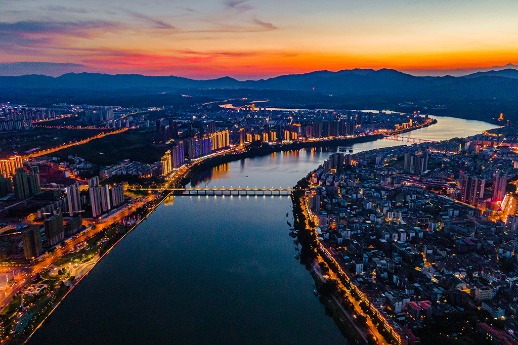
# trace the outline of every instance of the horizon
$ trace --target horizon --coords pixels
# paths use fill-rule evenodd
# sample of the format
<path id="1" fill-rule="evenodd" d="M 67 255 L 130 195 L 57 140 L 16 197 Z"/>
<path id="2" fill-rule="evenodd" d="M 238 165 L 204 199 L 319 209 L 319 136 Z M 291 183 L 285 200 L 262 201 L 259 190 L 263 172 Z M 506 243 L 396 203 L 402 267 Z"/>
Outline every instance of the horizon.
<path id="1" fill-rule="evenodd" d="M 231 76 L 239 80 L 253 80 L 288 74 L 299 74 L 318 70 L 373 69 L 388 68 L 415 75 L 456 75 L 508 64 L 518 65 L 518 38 L 510 33 L 518 31 L 518 24 L 513 14 L 518 12 L 518 3 L 508 0 L 490 2 L 438 1 L 429 2 L 398 0 L 388 3 L 378 0 L 364 2 L 331 0 L 325 3 L 298 1 L 208 0 L 196 3 L 180 0 L 170 3 L 158 0 L 153 2 L 115 0 L 106 5 L 94 0 L 86 2 L 71 0 L 64 5 L 60 1 L 43 0 L 30 3 L 2 2 L 4 19 L 0 24 L 0 75 L 34 74 L 57 75 L 72 72 L 120 74 L 171 75 L 201 79 Z"/>
<path id="2" fill-rule="evenodd" d="M 193 77 L 170 74 L 158 75 L 139 73 L 115 73 L 103 72 L 81 71 L 72 71 L 58 74 L 46 73 L 17 73 L 11 75 L 2 73 L 7 69 L 3 68 L 5 64 L 0 63 L 0 77 L 12 77 L 39 76 L 57 78 L 67 75 L 73 74 L 75 75 L 86 74 L 109 75 L 109 76 L 134 75 L 146 77 L 170 77 L 183 78 L 197 81 L 214 80 L 229 78 L 240 82 L 253 81 L 258 81 L 272 79 L 278 77 L 294 75 L 301 75 L 321 72 L 336 73 L 348 71 L 369 71 L 378 72 L 383 70 L 394 71 L 417 77 L 462 77 L 481 72 L 492 72 L 506 70 L 518 70 L 518 66 L 510 63 L 502 66 L 494 66 L 487 68 L 461 69 L 450 71 L 432 71 L 435 73 L 422 73 L 395 69 L 382 67 L 383 68 L 355 68 L 336 70 L 316 70 L 298 73 L 279 74 L 265 77 L 249 78 L 241 78 L 238 76 L 226 75 L 211 77 Z M 26 62 L 12 63 L 23 66 Z"/>

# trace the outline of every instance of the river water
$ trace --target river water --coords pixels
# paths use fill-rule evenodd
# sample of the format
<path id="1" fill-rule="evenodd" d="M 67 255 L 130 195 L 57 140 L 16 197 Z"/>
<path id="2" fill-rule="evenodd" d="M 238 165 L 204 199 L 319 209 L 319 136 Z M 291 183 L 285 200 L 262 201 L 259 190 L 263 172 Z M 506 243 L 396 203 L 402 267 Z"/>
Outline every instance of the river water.
<path id="1" fill-rule="evenodd" d="M 323 344 L 343 344 L 347 342 L 313 293 L 314 286 L 310 274 L 293 258 L 296 253 L 287 222 L 292 220 L 290 199 L 286 197 L 194 197 L 169 198 L 145 221 L 112 250 L 73 291 L 33 337 L 28 344 Z M 204 186 L 290 187 L 329 156 L 329 151 L 308 149 L 299 151 L 283 152 L 222 165 L 199 175 L 192 183 Z M 438 117 L 438 124 L 406 134 L 413 137 L 436 140 L 472 135 L 494 127 L 484 122 Z M 396 141 L 380 140 L 351 146 L 354 152 L 402 144 Z"/>

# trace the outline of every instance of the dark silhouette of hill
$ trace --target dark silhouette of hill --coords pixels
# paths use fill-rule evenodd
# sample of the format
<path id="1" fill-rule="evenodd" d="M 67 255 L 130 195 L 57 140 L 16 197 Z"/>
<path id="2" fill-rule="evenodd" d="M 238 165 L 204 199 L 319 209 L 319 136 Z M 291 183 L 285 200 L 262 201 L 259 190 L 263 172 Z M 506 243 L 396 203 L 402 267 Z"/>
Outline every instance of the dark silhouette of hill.
<path id="1" fill-rule="evenodd" d="M 470 74 L 465 77 L 472 77 L 470 78 L 479 77 L 495 77 L 514 78 L 518 78 L 518 70 L 509 68 L 507 69 L 498 70 L 494 70 L 483 72 L 478 72 L 471 74 Z"/>
<path id="2" fill-rule="evenodd" d="M 412 75 L 389 69 L 354 69 L 335 72 L 325 71 L 280 76 L 268 79 L 241 81 L 228 77 L 209 80 L 200 80 L 171 76 L 146 76 L 134 74 L 113 75 L 90 73 L 71 73 L 56 77 L 37 75 L 30 75 L 15 77 L 0 77 L 0 96 L 4 99 L 13 97 L 31 104 L 36 97 L 45 102 L 58 101 L 70 101 L 71 96 L 77 104 L 93 99 L 99 102 L 105 97 L 117 104 L 147 105 L 145 99 L 154 100 L 161 99 L 163 105 L 174 104 L 173 98 L 178 99 L 178 94 L 185 93 L 204 98 L 208 97 L 214 99 L 246 94 L 250 97 L 262 97 L 286 105 L 316 107 L 360 106 L 425 109 L 432 113 L 443 113 L 448 115 L 481 119 L 489 121 L 501 112 L 506 113 L 507 117 L 518 119 L 518 70 L 508 69 L 474 73 L 464 76 L 425 77 Z M 139 100 L 138 104 L 130 102 L 129 96 Z"/>

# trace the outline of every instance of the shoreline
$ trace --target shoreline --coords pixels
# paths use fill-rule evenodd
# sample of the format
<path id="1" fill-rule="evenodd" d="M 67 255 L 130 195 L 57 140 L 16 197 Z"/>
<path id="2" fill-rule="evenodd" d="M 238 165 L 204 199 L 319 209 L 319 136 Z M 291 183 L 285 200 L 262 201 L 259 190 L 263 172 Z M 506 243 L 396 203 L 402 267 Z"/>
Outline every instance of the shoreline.
<path id="1" fill-rule="evenodd" d="M 306 148 L 331 147 L 337 147 L 343 145 L 351 145 L 359 143 L 370 142 L 384 138 L 385 136 L 381 134 L 375 134 L 349 138 L 337 138 L 328 140 L 324 140 L 271 145 L 267 143 L 261 143 L 258 145 L 250 144 L 249 150 L 242 152 L 228 153 L 220 156 L 210 157 L 189 168 L 184 174 L 178 177 L 170 183 L 177 186 L 184 186 L 195 176 L 201 172 L 222 164 L 249 158 L 265 156 L 278 152 L 298 150 Z M 26 344 L 65 299 L 79 284 L 97 265 L 119 243 L 130 233 L 156 210 L 172 192 L 158 193 L 156 198 L 141 207 L 145 207 L 154 202 L 152 206 L 140 220 L 133 225 L 102 253 L 96 261 L 92 263 L 92 267 L 88 269 L 79 277 L 75 280 L 67 290 L 50 308 L 50 310 L 36 326 L 25 339 L 15 339 L 20 342 L 15 342 L 13 338 L 9 339 L 7 342 L 1 341 L 1 343 L 21 343 Z M 398 134 L 408 132 L 433 125 L 438 120 L 432 120 L 416 126 L 393 133 Z M 340 331 L 344 327 L 339 325 Z"/>
<path id="2" fill-rule="evenodd" d="M 23 340 L 23 344 L 27 344 L 28 342 L 36 332 L 39 329 L 43 326 L 45 322 L 52 314 L 61 304 L 72 291 L 78 286 L 81 281 L 85 278 L 93 271 L 106 255 L 108 255 L 115 247 L 118 244 L 128 235 L 140 225 L 143 221 L 147 219 L 150 214 L 154 212 L 157 207 L 170 195 L 166 194 L 165 196 L 161 196 L 159 201 L 153 206 L 151 210 L 148 211 L 144 217 L 143 217 L 133 225 L 119 238 L 107 249 L 101 254 L 95 262 L 93 262 L 91 268 L 87 269 L 81 277 L 74 281 L 67 291 L 56 303 L 49 312 L 44 318 L 35 328 L 25 340 Z"/>
<path id="3" fill-rule="evenodd" d="M 335 293 L 325 288 L 327 281 L 321 273 L 317 271 L 317 267 L 321 262 L 325 262 L 325 258 L 321 254 L 319 248 L 319 241 L 315 230 L 312 226 L 309 215 L 306 214 L 305 195 L 305 190 L 300 188 L 299 181 L 292 195 L 292 199 L 294 223 L 294 227 L 298 232 L 297 237 L 302 247 L 300 263 L 304 265 L 309 272 L 320 294 L 320 301 L 324 306 L 327 313 L 329 313 L 335 323 L 346 339 L 349 343 L 362 345 L 369 344 L 369 333 L 364 331 L 354 322 L 352 313 L 347 311 L 339 301 Z"/>

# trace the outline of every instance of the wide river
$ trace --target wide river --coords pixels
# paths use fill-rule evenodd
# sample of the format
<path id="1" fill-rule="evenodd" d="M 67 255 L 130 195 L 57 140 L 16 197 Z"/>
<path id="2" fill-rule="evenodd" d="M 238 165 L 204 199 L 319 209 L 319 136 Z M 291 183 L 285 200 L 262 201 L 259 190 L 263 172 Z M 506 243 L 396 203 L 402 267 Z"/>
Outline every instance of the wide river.
<path id="1" fill-rule="evenodd" d="M 311 276 L 294 257 L 296 253 L 287 222 L 292 221 L 291 204 L 289 197 L 186 197 L 169 199 L 112 250 L 73 291 L 33 337 L 28 344 L 79 345 L 106 344 L 343 344 L 347 342 L 313 293 L 314 285 Z M 211 186 L 290 187 L 325 160 L 330 153 L 323 150 L 301 150 L 244 160 L 222 165 L 200 175 L 193 183 Z M 418 138 L 438 140 L 473 135 L 494 126 L 483 122 L 439 117 L 436 125 L 405 134 Z M 380 140 L 351 146 L 354 152 L 402 144 L 396 141 Z"/>

